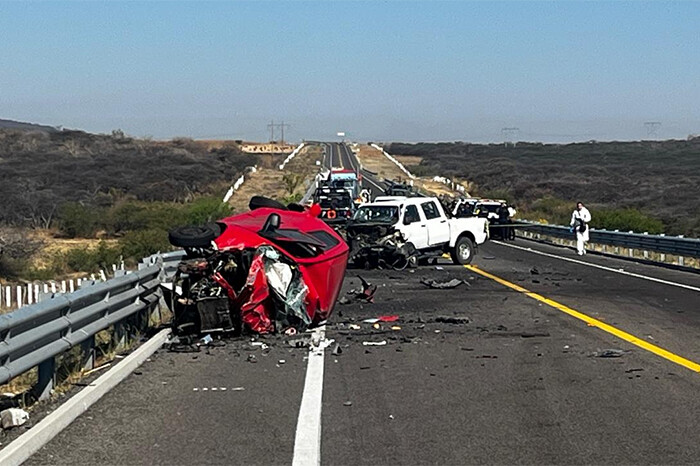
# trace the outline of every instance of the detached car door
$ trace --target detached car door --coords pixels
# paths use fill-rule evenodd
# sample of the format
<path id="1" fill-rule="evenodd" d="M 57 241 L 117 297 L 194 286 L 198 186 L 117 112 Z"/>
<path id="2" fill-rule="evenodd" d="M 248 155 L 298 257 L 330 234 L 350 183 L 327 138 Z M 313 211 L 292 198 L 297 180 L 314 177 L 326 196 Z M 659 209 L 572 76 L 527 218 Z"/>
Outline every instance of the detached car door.
<path id="1" fill-rule="evenodd" d="M 421 203 L 421 209 L 426 219 L 428 234 L 428 246 L 434 246 L 449 242 L 450 238 L 450 229 L 446 218 L 436 203 L 437 202 L 431 200 Z"/>
<path id="2" fill-rule="evenodd" d="M 400 226 L 400 230 L 408 242 L 412 243 L 416 249 L 424 249 L 428 247 L 428 233 L 427 224 L 425 218 L 421 216 L 416 205 L 409 205 L 403 208 L 403 212 L 402 225 Z"/>

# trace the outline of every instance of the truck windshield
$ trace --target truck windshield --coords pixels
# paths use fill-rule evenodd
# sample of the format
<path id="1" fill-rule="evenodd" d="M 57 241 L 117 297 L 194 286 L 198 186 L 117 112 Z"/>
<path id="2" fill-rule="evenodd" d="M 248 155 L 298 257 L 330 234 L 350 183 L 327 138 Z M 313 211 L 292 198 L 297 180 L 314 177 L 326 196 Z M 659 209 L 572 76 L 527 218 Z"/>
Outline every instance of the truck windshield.
<path id="1" fill-rule="evenodd" d="M 398 206 L 384 206 L 374 205 L 372 206 L 364 206 L 357 210 L 353 218 L 356 222 L 372 223 L 377 222 L 382 223 L 393 224 L 398 221 Z"/>

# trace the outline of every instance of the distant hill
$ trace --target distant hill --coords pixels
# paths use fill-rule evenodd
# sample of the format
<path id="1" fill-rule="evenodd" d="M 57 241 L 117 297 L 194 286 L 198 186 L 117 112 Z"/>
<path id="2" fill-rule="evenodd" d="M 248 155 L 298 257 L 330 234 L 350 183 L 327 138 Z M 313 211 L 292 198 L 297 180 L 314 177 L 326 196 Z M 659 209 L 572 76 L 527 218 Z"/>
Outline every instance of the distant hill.
<path id="1" fill-rule="evenodd" d="M 147 201 L 186 202 L 200 195 L 222 195 L 243 172 L 246 166 L 258 164 L 258 155 L 244 153 L 233 143 L 210 149 L 207 144 L 183 138 L 166 141 L 153 141 L 128 137 L 122 134 L 104 135 L 69 130 L 57 131 L 26 131 L 0 128 L 0 225 L 27 226 L 37 228 L 48 228 L 63 204 L 74 203 L 97 208 L 108 208 L 129 200 Z M 139 222 L 138 217 L 147 213 L 133 212 L 133 221 Z"/>
<path id="2" fill-rule="evenodd" d="M 0 119 L 0 128 L 5 129 L 9 129 L 27 131 L 57 132 L 59 130 L 56 128 L 51 126 L 34 124 L 32 123 L 20 122 L 12 120 Z"/>
<path id="3" fill-rule="evenodd" d="M 393 143 L 385 147 L 394 155 L 421 156 L 420 164 L 407 167 L 416 175 L 437 175 L 465 179 L 475 184 L 475 193 L 480 196 L 504 198 L 515 203 L 522 215 L 528 212 L 555 223 L 568 222 L 574 203 L 579 200 L 589 205 L 594 218 L 601 218 L 600 211 L 604 209 L 635 209 L 664 222 L 666 234 L 682 234 L 700 238 L 700 137 L 685 140 L 577 143 L 567 144 L 546 144 L 518 142 L 516 146 L 500 144 L 473 144 L 461 142 L 404 144 Z"/>

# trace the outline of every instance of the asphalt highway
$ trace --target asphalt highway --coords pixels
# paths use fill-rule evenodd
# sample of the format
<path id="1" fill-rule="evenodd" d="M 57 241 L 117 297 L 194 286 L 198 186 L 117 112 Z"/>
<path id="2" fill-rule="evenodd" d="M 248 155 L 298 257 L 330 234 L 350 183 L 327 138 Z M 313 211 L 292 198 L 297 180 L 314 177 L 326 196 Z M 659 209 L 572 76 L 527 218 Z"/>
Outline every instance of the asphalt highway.
<path id="1" fill-rule="evenodd" d="M 372 199 L 380 195 L 384 194 L 386 187 L 376 176 L 361 167 L 361 165 L 357 158 L 347 144 L 343 143 L 324 143 L 326 150 L 326 168 L 342 168 L 354 170 L 362 176 L 361 188 L 370 190 Z"/>
<path id="2" fill-rule="evenodd" d="M 359 287 L 359 275 L 379 286 L 373 303 L 338 304 L 325 333 L 336 342 L 325 351 L 324 364 L 322 400 L 320 456 L 322 464 L 687 464 L 700 463 L 700 444 L 697 440 L 697 416 L 700 411 L 700 374 L 678 362 L 700 363 L 700 290 L 700 275 L 598 256 L 578 257 L 570 250 L 519 240 L 505 245 L 492 242 L 481 248 L 471 270 L 447 262 L 406 271 L 348 270 L 344 290 Z M 307 351 L 282 337 L 269 337 L 265 351 L 246 340 L 220 342 L 218 346 L 198 353 L 161 351 L 34 456 L 28 464 L 291 464 L 306 369 Z M 444 281 L 455 277 L 466 282 L 454 289 L 440 290 L 421 285 L 421 279 Z M 374 327 L 362 319 L 398 314 L 398 321 Z M 601 328 L 562 310 L 572 310 L 606 325 Z M 636 344 L 614 334 L 615 330 L 637 338 Z M 660 355 L 644 346 L 666 350 Z"/>

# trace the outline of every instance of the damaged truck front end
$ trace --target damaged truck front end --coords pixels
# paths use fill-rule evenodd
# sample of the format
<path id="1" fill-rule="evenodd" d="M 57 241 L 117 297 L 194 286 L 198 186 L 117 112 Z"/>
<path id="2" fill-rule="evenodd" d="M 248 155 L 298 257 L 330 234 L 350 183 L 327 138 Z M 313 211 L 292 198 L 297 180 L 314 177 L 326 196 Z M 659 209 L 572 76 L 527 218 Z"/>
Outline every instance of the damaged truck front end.
<path id="1" fill-rule="evenodd" d="M 170 290 L 170 307 L 174 315 L 173 322 L 174 331 L 179 336 L 218 332 L 236 335 L 245 332 L 263 333 L 283 332 L 292 334 L 320 324 L 329 317 L 340 291 L 348 257 L 348 248 L 344 241 L 311 210 L 290 209 L 267 201 L 261 208 L 251 204 L 252 211 L 227 218 L 213 225 L 202 227 L 187 227 L 170 231 L 170 243 L 185 249 L 187 256 L 179 265 Z"/>
<path id="2" fill-rule="evenodd" d="M 403 234 L 388 223 L 369 223 L 352 219 L 348 224 L 346 229 L 350 251 L 350 259 L 355 267 L 366 268 L 391 268 L 397 270 L 401 270 L 416 264 L 417 251 L 410 242 L 406 242 Z"/>

